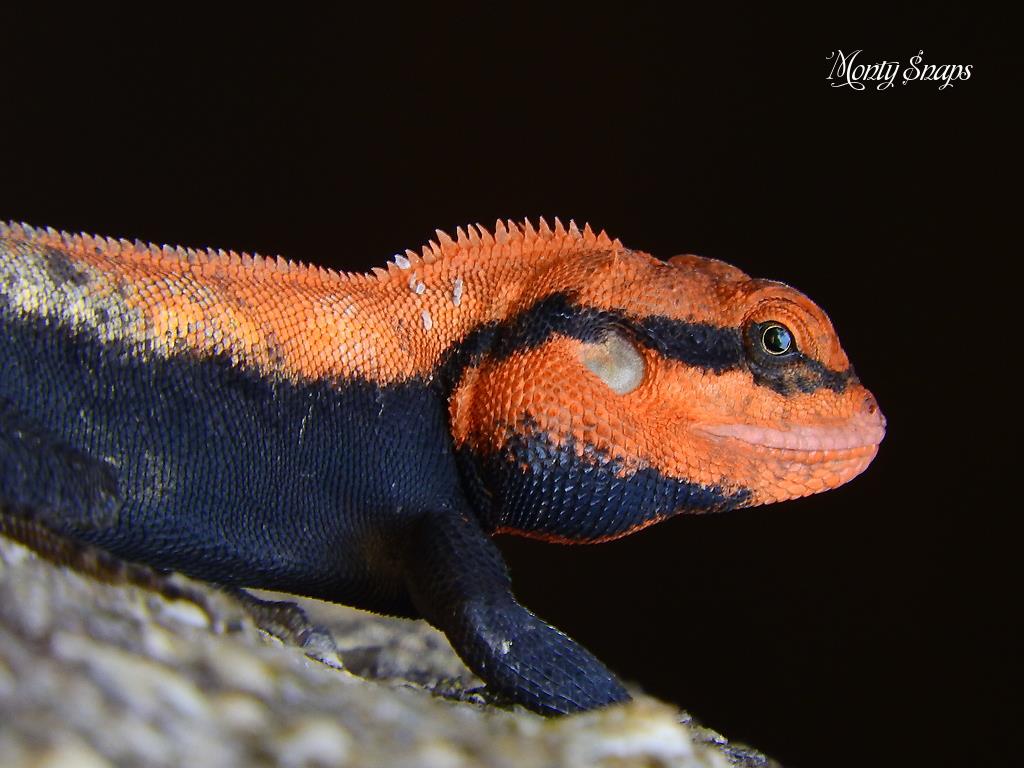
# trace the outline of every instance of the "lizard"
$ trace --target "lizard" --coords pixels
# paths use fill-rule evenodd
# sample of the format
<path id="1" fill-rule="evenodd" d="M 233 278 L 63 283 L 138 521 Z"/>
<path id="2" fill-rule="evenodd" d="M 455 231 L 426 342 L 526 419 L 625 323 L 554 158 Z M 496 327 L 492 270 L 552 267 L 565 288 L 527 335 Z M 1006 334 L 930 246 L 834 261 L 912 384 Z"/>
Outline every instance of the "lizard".
<path id="1" fill-rule="evenodd" d="M 886 424 L 875 399 L 856 376 L 827 315 L 807 297 L 783 283 L 753 278 L 721 261 L 687 254 L 661 260 L 590 228 L 542 220 L 461 227 L 362 275 L 273 258 L 215 250 L 184 249 L 0 223 L 0 504 L 5 519 L 36 520 L 56 535 L 95 546 L 121 559 L 238 587 L 260 587 L 339 602 L 381 613 L 424 618 L 445 633 L 455 651 L 498 697 L 543 714 L 568 714 L 630 699 L 624 684 L 592 654 L 518 603 L 493 535 L 510 533 L 568 544 L 614 540 L 677 514 L 721 511 L 790 499 L 834 488 L 861 473 L 876 455 Z"/>

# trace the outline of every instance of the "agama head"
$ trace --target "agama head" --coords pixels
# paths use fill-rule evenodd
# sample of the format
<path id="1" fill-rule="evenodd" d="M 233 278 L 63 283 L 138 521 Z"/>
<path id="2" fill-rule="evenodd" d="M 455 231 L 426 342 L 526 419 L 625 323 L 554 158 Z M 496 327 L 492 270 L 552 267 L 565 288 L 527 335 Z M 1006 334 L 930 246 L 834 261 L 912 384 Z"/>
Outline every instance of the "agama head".
<path id="1" fill-rule="evenodd" d="M 801 293 L 781 283 L 755 279 L 722 262 L 688 255 L 664 261 L 621 248 L 556 260 L 536 271 L 480 364 L 465 373 L 451 400 L 456 441 L 497 529 L 555 540 L 592 541 L 615 538 L 680 512 L 710 511 L 780 501 L 834 488 L 861 473 L 875 456 L 886 425 L 873 396 L 858 381 L 826 314 Z"/>

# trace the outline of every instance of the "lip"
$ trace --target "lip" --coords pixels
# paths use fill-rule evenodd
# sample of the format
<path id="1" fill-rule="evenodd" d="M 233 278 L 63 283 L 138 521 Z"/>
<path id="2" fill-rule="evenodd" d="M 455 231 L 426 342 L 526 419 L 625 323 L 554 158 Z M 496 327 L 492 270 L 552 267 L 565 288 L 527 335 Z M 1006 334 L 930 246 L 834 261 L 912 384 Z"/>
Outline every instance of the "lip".
<path id="1" fill-rule="evenodd" d="M 796 425 L 787 429 L 781 429 L 744 424 L 699 425 L 698 429 L 711 436 L 740 442 L 757 449 L 782 452 L 798 457 L 811 454 L 824 454 L 829 458 L 838 459 L 859 457 L 870 451 L 877 449 L 885 434 L 885 419 L 871 417 L 866 419 L 858 419 L 839 426 L 818 426 Z"/>

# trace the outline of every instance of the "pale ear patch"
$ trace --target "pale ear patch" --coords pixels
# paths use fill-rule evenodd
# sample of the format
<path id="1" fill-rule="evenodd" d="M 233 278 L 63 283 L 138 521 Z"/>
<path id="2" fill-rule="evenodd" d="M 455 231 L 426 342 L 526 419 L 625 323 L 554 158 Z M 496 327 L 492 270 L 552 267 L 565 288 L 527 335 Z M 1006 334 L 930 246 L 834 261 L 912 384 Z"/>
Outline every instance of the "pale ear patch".
<path id="1" fill-rule="evenodd" d="M 596 375 L 611 389 L 617 394 L 622 395 L 628 394 L 637 388 L 643 380 L 645 365 L 643 358 L 630 339 L 618 330 L 611 330 L 599 343 L 583 343 L 580 348 L 580 359 L 588 369 Z"/>

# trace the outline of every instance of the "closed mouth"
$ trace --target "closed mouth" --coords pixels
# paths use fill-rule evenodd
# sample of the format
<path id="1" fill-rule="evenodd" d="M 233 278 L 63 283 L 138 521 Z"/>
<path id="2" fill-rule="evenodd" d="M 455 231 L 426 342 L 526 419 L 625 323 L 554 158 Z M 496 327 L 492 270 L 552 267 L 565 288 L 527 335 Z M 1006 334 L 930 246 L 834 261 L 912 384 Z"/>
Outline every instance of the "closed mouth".
<path id="1" fill-rule="evenodd" d="M 780 454 L 780 458 L 790 458 L 796 460 L 844 460 L 864 457 L 875 452 L 885 433 L 885 420 L 871 418 L 837 426 L 816 426 L 798 425 L 785 429 L 781 429 L 744 424 L 698 425 L 699 430 L 714 437 L 723 438 L 745 444 L 755 449 Z"/>

